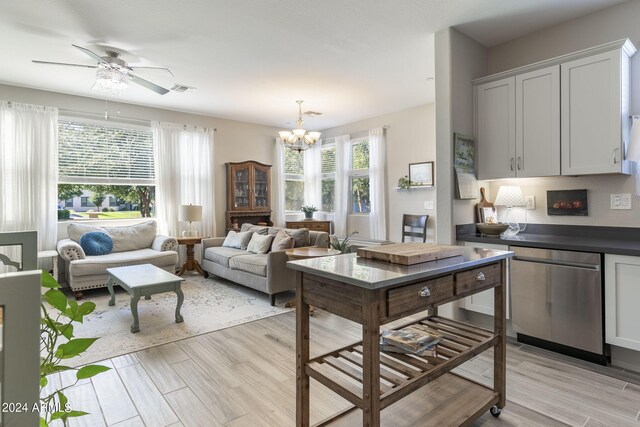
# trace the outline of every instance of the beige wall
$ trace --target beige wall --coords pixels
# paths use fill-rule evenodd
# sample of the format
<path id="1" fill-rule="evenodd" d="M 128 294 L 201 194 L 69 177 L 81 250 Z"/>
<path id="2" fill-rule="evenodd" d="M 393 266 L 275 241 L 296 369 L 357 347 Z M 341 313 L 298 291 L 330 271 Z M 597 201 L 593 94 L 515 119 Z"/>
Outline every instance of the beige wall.
<path id="1" fill-rule="evenodd" d="M 439 166 L 437 170 L 438 194 L 438 214 L 440 219 L 438 223 L 437 236 L 438 243 L 451 244 L 455 242 L 455 225 L 474 222 L 474 206 L 479 200 L 455 200 L 453 160 L 453 132 L 472 135 L 474 126 L 472 80 L 486 74 L 487 66 L 486 48 L 453 28 L 437 32 L 435 37 L 436 53 L 436 116 L 437 138 L 437 162 Z"/>
<path id="2" fill-rule="evenodd" d="M 387 156 L 386 181 L 387 207 L 387 239 L 400 242 L 401 236 L 402 213 L 426 214 L 430 216 L 428 222 L 428 239 L 435 239 L 436 210 L 424 210 L 424 201 L 435 201 L 435 193 L 439 183 L 435 180 L 436 188 L 416 190 L 396 190 L 398 178 L 408 174 L 408 164 L 412 163 L 435 160 L 435 107 L 432 103 L 417 107 L 324 130 L 322 136 L 327 138 L 347 134 L 357 134 L 375 127 L 390 126 L 386 131 Z M 368 216 L 353 215 L 349 217 L 348 225 L 349 231 L 357 230 L 360 238 L 367 238 L 369 234 Z M 439 165 L 435 163 L 436 171 Z"/>
<path id="3" fill-rule="evenodd" d="M 529 222 L 546 223 L 640 227 L 640 197 L 632 196 L 632 210 L 610 210 L 610 193 L 634 193 L 634 178 L 630 176 L 614 175 L 600 175 L 598 176 L 546 178 L 510 181 L 522 185 L 525 195 L 536 195 L 537 210 L 528 212 Z M 640 49 L 640 26 L 637 21 L 640 16 L 640 1 L 629 1 L 584 17 L 567 22 L 489 49 L 488 54 L 488 73 L 494 73 L 587 48 L 612 41 L 628 38 Z M 553 216 L 546 216 L 546 190 L 569 189 L 589 189 L 589 217 Z M 631 114 L 640 114 L 640 54 L 636 54 L 631 61 Z M 502 181 L 494 181 L 491 185 L 491 193 L 495 195 Z"/>
<path id="4" fill-rule="evenodd" d="M 216 128 L 214 147 L 216 223 L 217 235 L 225 235 L 224 215 L 226 208 L 226 175 L 225 162 L 254 160 L 271 165 L 273 160 L 274 139 L 278 129 L 272 127 L 155 108 L 121 103 L 117 107 L 122 117 L 170 122 Z M 5 100 L 57 107 L 63 109 L 100 114 L 104 114 L 106 104 L 103 100 L 0 84 L 0 99 Z M 115 103 L 109 102 L 110 116 L 115 116 Z M 171 93 L 165 96 L 188 96 L 188 93 L 178 94 Z"/>

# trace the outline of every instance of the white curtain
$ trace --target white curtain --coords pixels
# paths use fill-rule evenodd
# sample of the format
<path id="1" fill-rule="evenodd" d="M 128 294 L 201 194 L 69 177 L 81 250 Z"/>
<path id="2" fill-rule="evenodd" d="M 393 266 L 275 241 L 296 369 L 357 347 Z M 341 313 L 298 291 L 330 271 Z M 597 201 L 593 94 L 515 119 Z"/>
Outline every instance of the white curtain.
<path id="1" fill-rule="evenodd" d="M 57 133 L 58 109 L 55 108 L 0 101 L 0 231 L 19 231 L 36 230 L 38 237 L 38 251 L 55 249 L 57 238 L 57 203 L 58 144 Z"/>
<path id="2" fill-rule="evenodd" d="M 305 205 L 312 205 L 319 209 L 321 206 L 321 144 L 316 144 L 303 152 L 304 170 L 304 195 Z"/>
<path id="3" fill-rule="evenodd" d="M 276 138 L 273 165 L 273 175 L 275 178 L 275 182 L 271 185 L 274 191 L 273 206 L 273 222 L 276 227 L 284 227 L 286 219 L 285 206 L 285 181 L 284 158 L 284 152 L 285 148 L 283 142 L 280 138 Z"/>
<path id="4" fill-rule="evenodd" d="M 195 225 L 201 236 L 216 237 L 214 194 L 214 165 L 213 161 L 214 141 L 213 130 L 160 122 L 152 122 L 155 163 L 156 187 L 156 213 L 160 233 L 178 237 L 185 224 L 179 224 L 178 217 L 178 211 L 181 204 L 202 205 L 202 222 Z"/>
<path id="5" fill-rule="evenodd" d="M 336 173 L 335 194 L 334 233 L 338 236 L 346 236 L 348 232 L 347 229 L 347 223 L 349 208 L 348 204 L 350 199 L 349 189 L 350 153 L 350 135 L 343 135 L 335 138 L 336 148 Z"/>
<path id="6" fill-rule="evenodd" d="M 371 203 L 370 222 L 370 238 L 376 240 L 387 240 L 386 225 L 386 193 L 385 189 L 386 179 L 385 169 L 386 161 L 386 151 L 384 133 L 383 128 L 377 128 L 369 130 L 370 157 L 370 199 Z"/>

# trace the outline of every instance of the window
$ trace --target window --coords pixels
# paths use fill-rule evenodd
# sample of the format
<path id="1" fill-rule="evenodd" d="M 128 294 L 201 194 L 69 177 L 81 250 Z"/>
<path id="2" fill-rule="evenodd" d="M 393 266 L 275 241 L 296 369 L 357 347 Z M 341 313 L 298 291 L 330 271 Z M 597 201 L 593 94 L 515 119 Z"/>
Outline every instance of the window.
<path id="1" fill-rule="evenodd" d="M 366 137 L 352 140 L 350 159 L 350 186 L 352 213 L 370 213 L 370 209 L 369 164 L 369 143 Z"/>
<path id="2" fill-rule="evenodd" d="M 291 149 L 285 148 L 284 153 L 285 190 L 285 211 L 299 211 L 300 207 L 304 205 L 304 170 L 303 153 Z"/>
<path id="3" fill-rule="evenodd" d="M 58 196 L 60 201 L 81 197 L 81 207 L 93 207 L 101 204 L 108 198 L 110 206 L 121 212 L 104 218 L 130 218 L 151 216 L 155 197 L 154 158 L 151 129 L 144 127 L 75 119 L 77 120 L 59 120 L 58 125 L 59 153 L 59 181 Z"/>
<path id="4" fill-rule="evenodd" d="M 321 151 L 321 210 L 327 212 L 333 212 L 335 209 L 335 195 L 336 173 L 336 147 L 335 143 L 323 144 Z"/>
<path id="5" fill-rule="evenodd" d="M 73 198 L 69 198 L 65 200 L 64 206 L 67 207 L 73 207 Z"/>

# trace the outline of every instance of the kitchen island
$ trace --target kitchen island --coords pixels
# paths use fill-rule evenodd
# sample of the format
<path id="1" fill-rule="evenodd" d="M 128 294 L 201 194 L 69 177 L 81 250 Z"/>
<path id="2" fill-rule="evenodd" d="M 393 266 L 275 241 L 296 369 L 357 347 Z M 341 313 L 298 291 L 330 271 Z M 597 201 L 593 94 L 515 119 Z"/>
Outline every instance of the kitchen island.
<path id="1" fill-rule="evenodd" d="M 505 404 L 505 262 L 513 252 L 470 248 L 465 248 L 464 255 L 408 266 L 361 258 L 351 254 L 288 262 L 288 267 L 296 270 L 297 279 L 296 334 L 297 359 L 296 425 L 309 426 L 309 381 L 313 378 L 353 404 L 352 408 L 324 421 L 320 425 L 350 425 L 361 424 L 365 426 L 396 425 L 460 425 L 476 418 L 489 408 L 496 417 Z M 399 353 L 381 352 L 379 348 L 380 326 L 426 310 L 430 310 L 425 318 L 407 323 L 420 323 L 436 330 L 444 336 L 434 356 L 421 357 Z M 309 352 L 309 304 L 362 325 L 362 341 L 311 359 Z M 487 330 L 438 316 L 437 306 L 495 287 L 494 330 Z M 494 385 L 492 389 L 451 374 L 450 370 L 493 346 L 494 350 Z"/>

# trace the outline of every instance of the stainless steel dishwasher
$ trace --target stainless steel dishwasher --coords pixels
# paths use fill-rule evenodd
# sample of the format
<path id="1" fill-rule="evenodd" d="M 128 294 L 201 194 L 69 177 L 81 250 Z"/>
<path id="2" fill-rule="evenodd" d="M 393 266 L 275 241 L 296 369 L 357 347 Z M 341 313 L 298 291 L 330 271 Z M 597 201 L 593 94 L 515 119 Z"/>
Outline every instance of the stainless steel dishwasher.
<path id="1" fill-rule="evenodd" d="M 517 335 L 518 341 L 527 343 L 602 364 L 608 363 L 604 340 L 603 291 L 601 268 L 601 254 L 531 248 L 511 247 L 515 254 L 511 262 L 511 294 L 512 326 Z"/>

